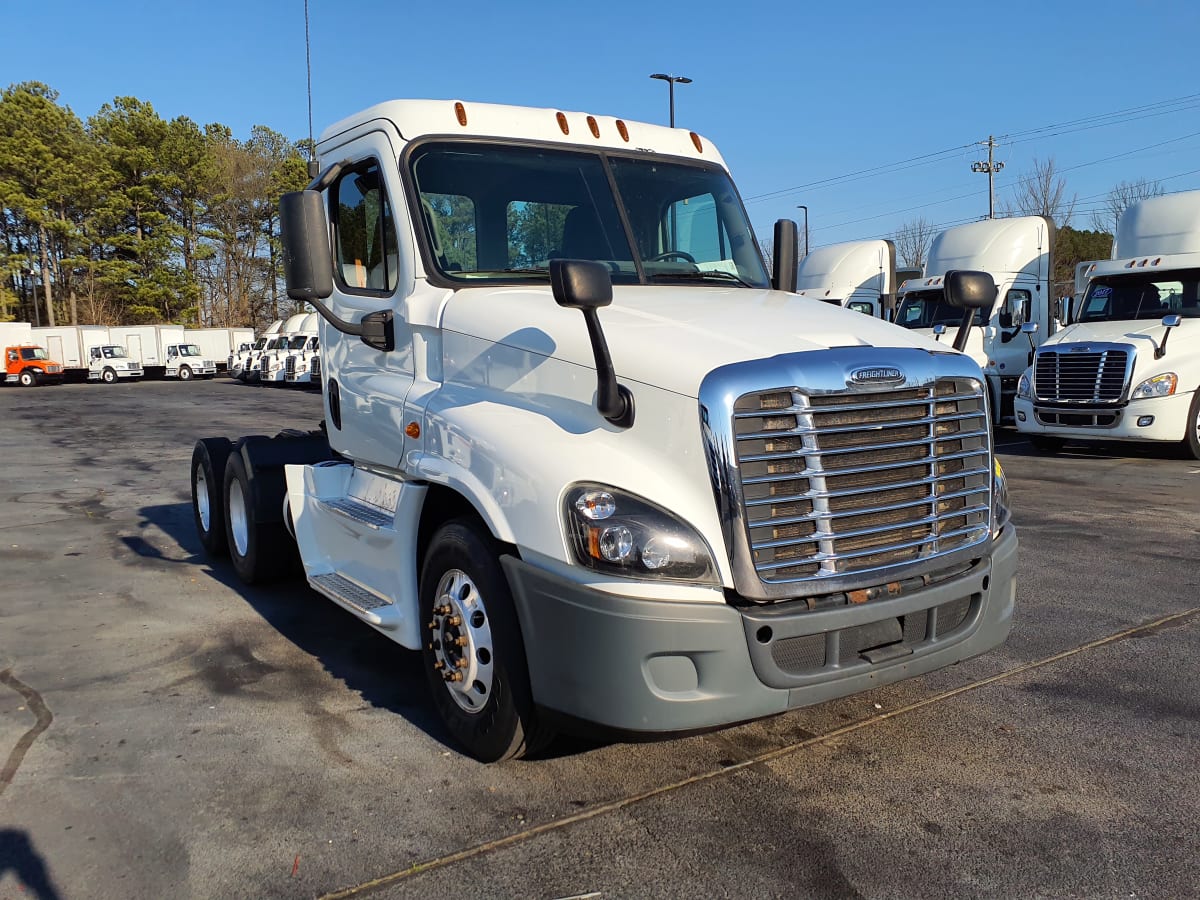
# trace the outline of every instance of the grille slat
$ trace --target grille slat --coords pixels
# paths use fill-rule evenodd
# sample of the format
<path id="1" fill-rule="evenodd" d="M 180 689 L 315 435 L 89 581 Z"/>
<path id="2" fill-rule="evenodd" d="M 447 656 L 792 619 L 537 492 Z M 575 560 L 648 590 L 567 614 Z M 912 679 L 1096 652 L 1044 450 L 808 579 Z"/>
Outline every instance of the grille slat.
<path id="1" fill-rule="evenodd" d="M 813 582 L 825 577 L 870 573 L 959 550 L 987 539 L 990 523 L 990 438 L 982 386 L 967 378 L 946 378 L 926 386 L 885 391 L 808 396 L 795 387 L 743 395 L 734 406 L 734 429 L 752 564 L 763 583 Z"/>

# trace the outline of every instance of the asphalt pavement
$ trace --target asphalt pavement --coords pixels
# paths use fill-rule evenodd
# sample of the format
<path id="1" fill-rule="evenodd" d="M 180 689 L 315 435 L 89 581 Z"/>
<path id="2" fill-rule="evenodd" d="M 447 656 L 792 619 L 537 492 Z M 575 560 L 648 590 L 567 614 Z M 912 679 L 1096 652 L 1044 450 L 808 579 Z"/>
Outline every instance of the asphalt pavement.
<path id="1" fill-rule="evenodd" d="M 418 659 L 297 582 L 256 590 L 239 585 L 228 562 L 207 560 L 193 531 L 187 469 L 195 438 L 313 427 L 321 412 L 315 393 L 240 385 L 223 378 L 211 382 L 90 385 L 0 391 L 0 897 L 739 897 L 1200 897 L 1200 795 L 1195 778 L 1200 739 L 1200 465 L 1161 449 L 1114 445 L 1040 456 L 1014 432 L 998 436 L 1022 543 L 1017 623 L 1004 647 L 953 668 L 830 704 L 698 736 L 635 745 L 563 740 L 541 759 L 485 767 L 457 753 L 429 703 Z"/>

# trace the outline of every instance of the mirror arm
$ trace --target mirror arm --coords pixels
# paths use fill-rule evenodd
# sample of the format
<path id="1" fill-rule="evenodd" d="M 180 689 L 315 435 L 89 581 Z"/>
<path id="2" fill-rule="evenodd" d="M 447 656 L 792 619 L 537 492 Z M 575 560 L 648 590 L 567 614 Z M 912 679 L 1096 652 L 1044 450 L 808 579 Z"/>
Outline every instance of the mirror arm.
<path id="1" fill-rule="evenodd" d="M 961 322 L 953 344 L 954 349 L 960 352 L 964 351 L 966 346 L 975 313 L 975 309 L 967 308 L 964 312 L 963 318 Z"/>
<path id="2" fill-rule="evenodd" d="M 597 388 L 597 409 L 606 420 L 620 427 L 627 428 L 633 424 L 634 416 L 634 399 L 632 393 L 625 387 L 618 384 L 611 358 L 596 310 L 592 308 L 580 308 L 586 323 L 596 365 L 598 383 Z"/>
<path id="3" fill-rule="evenodd" d="M 331 164 L 325 169 L 307 186 L 306 190 L 322 191 L 329 187 L 333 182 L 350 163 L 350 159 L 346 159 Z"/>
<path id="4" fill-rule="evenodd" d="M 306 301 L 336 330 L 344 334 L 361 337 L 363 342 L 376 349 L 389 352 L 395 349 L 394 325 L 394 313 L 390 310 L 380 310 L 366 314 L 359 323 L 353 323 L 343 320 L 321 301 L 314 299 Z"/>
<path id="5" fill-rule="evenodd" d="M 1165 356 L 1168 338 L 1171 331 L 1171 326 L 1167 326 L 1161 344 L 1155 349 L 1154 356 L 1155 360 L 1163 358 Z"/>

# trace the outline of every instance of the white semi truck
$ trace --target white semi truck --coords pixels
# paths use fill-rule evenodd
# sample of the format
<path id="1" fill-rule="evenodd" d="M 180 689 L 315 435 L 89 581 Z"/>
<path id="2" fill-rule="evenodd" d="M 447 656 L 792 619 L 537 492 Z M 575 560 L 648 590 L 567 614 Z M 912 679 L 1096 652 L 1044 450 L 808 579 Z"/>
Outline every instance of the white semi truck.
<path id="1" fill-rule="evenodd" d="M 1032 360 L 1035 348 L 1052 333 L 1056 304 L 1052 296 L 1054 224 L 1048 217 L 1028 216 L 980 221 L 951 228 L 937 234 L 932 241 L 924 277 L 907 280 L 899 290 L 895 323 L 928 334 L 959 326 L 963 314 L 945 302 L 943 291 L 945 273 L 955 270 L 975 270 L 990 273 L 997 286 L 995 303 L 977 311 L 964 351 L 982 366 L 989 386 L 994 425 L 1013 423 L 1013 403 L 1020 375 Z M 1026 322 L 1036 324 L 1036 328 L 1021 329 Z"/>
<path id="2" fill-rule="evenodd" d="M 895 245 L 891 240 L 868 240 L 840 243 L 814 249 L 801 260 L 798 268 L 796 292 L 803 296 L 842 306 L 878 318 L 889 318 L 894 306 L 898 286 Z"/>
<path id="3" fill-rule="evenodd" d="M 1092 263 L 1082 273 L 1087 286 L 1070 324 L 1041 346 L 1032 365 L 1021 378 L 1016 403 L 1017 428 L 1042 450 L 1055 451 L 1066 441 L 1144 441 L 1179 444 L 1187 455 L 1200 460 L 1200 190 L 1150 198 L 1127 208 L 1118 221 L 1111 260 Z"/>
<path id="4" fill-rule="evenodd" d="M 317 146 L 324 168 L 308 188 L 280 200 L 288 296 L 318 309 L 324 369 L 324 423 L 313 432 L 198 441 L 190 465 L 194 516 L 202 544 L 251 584 L 278 576 L 299 561 L 311 587 L 393 640 L 420 653 L 437 709 L 457 742 L 485 762 L 528 753 L 561 729 L 659 735 L 738 722 L 836 698 L 948 666 L 1001 644 L 1010 629 L 1018 548 L 1003 473 L 994 455 L 982 371 L 970 358 L 922 335 L 795 294 L 796 225 L 777 223 L 774 278 L 769 279 L 738 193 L 715 146 L 697 133 L 584 113 L 446 101 L 391 101 L 327 128 Z M 986 274 L 959 272 L 945 288 L 952 301 L 990 305 L 994 286 Z"/>
<path id="5" fill-rule="evenodd" d="M 286 320 L 278 333 L 270 339 L 258 355 L 255 367 L 250 371 L 249 380 L 256 383 L 267 384 L 283 383 L 285 379 L 285 361 L 291 350 L 294 342 L 302 343 L 307 340 L 308 335 L 302 331 L 309 314 L 302 313 L 291 316 Z"/>
<path id="6" fill-rule="evenodd" d="M 311 321 L 306 320 L 303 330 L 308 336 L 299 349 L 293 349 L 283 363 L 288 385 L 305 386 L 319 386 L 321 382 L 320 344 L 318 330 L 318 315 L 314 313 L 310 317 Z"/>
<path id="7" fill-rule="evenodd" d="M 269 356 L 269 366 L 260 368 L 260 381 L 269 384 L 283 384 L 290 381 L 289 374 L 295 372 L 297 360 L 303 355 L 307 366 L 307 352 L 314 348 L 318 341 L 318 316 L 314 313 L 301 315 L 294 331 L 288 333 L 286 342 L 279 350 Z"/>
<path id="8" fill-rule="evenodd" d="M 258 357 L 269 341 L 276 336 L 283 325 L 283 320 L 276 320 L 257 338 L 245 345 L 239 345 L 238 349 L 230 354 L 227 363 L 227 372 L 237 380 L 245 381 L 250 373 L 256 367 Z"/>
<path id="9" fill-rule="evenodd" d="M 34 342 L 45 348 L 51 358 L 62 362 L 65 375 L 110 384 L 122 380 L 130 380 L 143 377 L 145 370 L 139 361 L 130 357 L 124 345 L 112 340 L 108 326 L 76 326 L 36 327 L 32 329 Z"/>

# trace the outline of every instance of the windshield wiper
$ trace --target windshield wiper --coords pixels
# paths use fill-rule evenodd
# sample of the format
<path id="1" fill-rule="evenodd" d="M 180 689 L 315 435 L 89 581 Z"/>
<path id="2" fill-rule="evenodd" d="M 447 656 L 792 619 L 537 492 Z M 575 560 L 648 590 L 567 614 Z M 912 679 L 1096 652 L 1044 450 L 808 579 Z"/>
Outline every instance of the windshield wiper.
<path id="1" fill-rule="evenodd" d="M 710 278 L 715 278 L 734 282 L 742 286 L 754 288 L 755 286 L 736 275 L 723 270 L 710 270 L 706 271 L 686 272 L 667 272 L 651 273 L 650 277 L 654 279 L 669 279 L 702 280 Z"/>

